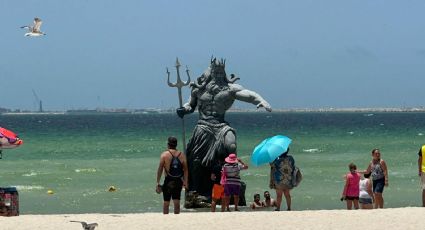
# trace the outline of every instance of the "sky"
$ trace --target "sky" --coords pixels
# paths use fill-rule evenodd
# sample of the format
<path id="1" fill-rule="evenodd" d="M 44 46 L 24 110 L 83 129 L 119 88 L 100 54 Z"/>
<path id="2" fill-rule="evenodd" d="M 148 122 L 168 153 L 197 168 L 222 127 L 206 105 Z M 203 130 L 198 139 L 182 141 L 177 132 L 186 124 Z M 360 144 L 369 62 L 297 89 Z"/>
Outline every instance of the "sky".
<path id="1" fill-rule="evenodd" d="M 0 33 L 0 108 L 37 110 L 37 98 L 43 101 L 44 110 L 92 109 L 97 108 L 165 108 L 178 107 L 177 89 L 167 86 L 166 66 L 171 70 L 171 81 L 175 81 L 175 60 L 178 56 L 183 67 L 188 66 L 192 81 L 208 67 L 211 56 L 226 59 L 226 72 L 236 74 L 241 78 L 237 83 L 250 90 L 257 92 L 276 109 L 304 108 L 391 107 L 414 107 L 425 106 L 423 88 L 425 84 L 425 1 L 371 0 L 263 0 L 180 0 L 122 0 L 0 0 L 0 17 L 3 27 Z M 48 35 L 41 37 L 24 37 L 25 31 L 20 26 L 32 24 L 34 16 L 43 19 L 41 30 Z M 183 89 L 183 101 L 187 101 L 191 89 L 187 87 Z M 256 107 L 246 103 L 236 103 L 235 107 L 252 108 Z M 181 69 L 182 79 L 186 79 L 185 71 Z"/>

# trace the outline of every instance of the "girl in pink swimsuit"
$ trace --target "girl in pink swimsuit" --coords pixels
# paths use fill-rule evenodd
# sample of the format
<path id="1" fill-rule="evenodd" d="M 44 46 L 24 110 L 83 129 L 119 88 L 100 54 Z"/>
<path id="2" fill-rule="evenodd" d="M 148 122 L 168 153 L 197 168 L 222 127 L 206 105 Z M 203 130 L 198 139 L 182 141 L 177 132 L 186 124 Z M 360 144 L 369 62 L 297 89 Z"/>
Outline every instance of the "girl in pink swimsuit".
<path id="1" fill-rule="evenodd" d="M 360 174 L 356 171 L 357 169 L 356 165 L 353 163 L 349 163 L 349 168 L 350 172 L 345 175 L 345 185 L 342 193 L 342 197 L 341 200 L 346 200 L 347 210 L 351 210 L 354 203 L 354 209 L 359 209 L 359 188 Z"/>

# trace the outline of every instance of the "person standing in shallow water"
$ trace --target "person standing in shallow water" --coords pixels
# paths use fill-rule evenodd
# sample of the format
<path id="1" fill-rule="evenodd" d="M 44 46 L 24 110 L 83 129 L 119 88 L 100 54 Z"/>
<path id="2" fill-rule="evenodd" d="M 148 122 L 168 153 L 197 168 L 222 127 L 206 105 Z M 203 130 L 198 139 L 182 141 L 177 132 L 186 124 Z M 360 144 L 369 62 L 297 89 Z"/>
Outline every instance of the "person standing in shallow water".
<path id="1" fill-rule="evenodd" d="M 368 168 L 362 173 L 367 173 L 365 174 L 371 173 L 373 188 L 374 199 L 375 203 L 374 207 L 375 209 L 379 208 L 383 208 L 384 204 L 383 194 L 384 188 L 388 186 L 389 185 L 388 180 L 388 169 L 386 163 L 382 158 L 381 160 L 381 155 L 380 150 L 376 148 L 372 150 L 372 161 L 369 163 Z"/>
<path id="2" fill-rule="evenodd" d="M 350 163 L 348 167 L 349 167 L 349 171 L 350 172 L 345 175 L 345 183 L 341 199 L 346 201 L 346 205 L 348 210 L 351 210 L 353 205 L 355 209 L 359 209 L 359 197 L 360 187 L 359 189 L 360 181 L 360 174 L 356 171 L 357 169 L 356 165 L 354 163 Z"/>
<path id="3" fill-rule="evenodd" d="M 240 170 L 248 169 L 248 165 L 243 162 L 237 157 L 235 153 L 231 153 L 226 159 L 225 157 L 225 162 L 226 162 L 223 166 L 222 170 L 222 174 L 225 174 L 224 189 L 224 196 L 225 204 L 224 202 L 225 207 L 228 207 L 230 203 L 230 198 L 232 195 L 234 199 L 235 211 L 239 211 L 238 206 L 239 202 L 239 198 L 241 187 Z"/>
<path id="4" fill-rule="evenodd" d="M 425 151 L 425 145 L 423 145 L 419 151 L 418 154 L 418 174 L 421 179 L 422 197 L 422 206 L 425 207 L 425 158 L 423 158 L 422 153 L 423 152 Z"/>
<path id="5" fill-rule="evenodd" d="M 294 186 L 293 179 L 293 173 L 295 169 L 295 161 L 293 157 L 288 154 L 289 149 L 284 153 L 283 153 L 276 159 L 271 163 L 270 162 L 271 169 L 270 184 L 270 188 L 276 190 L 276 203 L 277 207 L 276 207 L 275 211 L 280 211 L 281 204 L 282 200 L 282 195 L 284 194 L 286 201 L 287 207 L 287 211 L 291 211 L 291 198 L 290 191 Z"/>
<path id="6" fill-rule="evenodd" d="M 215 182 L 214 183 L 212 191 L 211 202 L 211 212 L 215 212 L 216 210 L 216 206 L 217 202 L 221 201 L 221 211 L 224 212 L 227 207 L 225 207 L 224 200 L 224 186 L 220 184 L 221 178 L 221 172 L 223 164 L 220 160 L 212 167 L 211 180 Z"/>
<path id="7" fill-rule="evenodd" d="M 359 200 L 360 205 L 361 209 L 373 209 L 373 198 L 372 183 L 370 179 L 370 174 L 364 174 L 364 178 L 360 180 L 359 187 L 360 187 Z"/>
<path id="8" fill-rule="evenodd" d="M 180 214 L 180 201 L 182 188 L 183 185 L 186 190 L 188 186 L 188 170 L 186 156 L 181 152 L 176 149 L 177 145 L 177 139 L 172 136 L 168 138 L 168 150 L 164 151 L 161 155 L 159 164 L 157 172 L 157 179 L 156 192 L 158 193 L 163 192 L 163 214 L 168 214 L 169 210 L 170 200 L 173 199 L 174 209 L 174 214 Z M 160 182 L 163 171 L 166 173 L 163 185 L 161 187 Z"/>

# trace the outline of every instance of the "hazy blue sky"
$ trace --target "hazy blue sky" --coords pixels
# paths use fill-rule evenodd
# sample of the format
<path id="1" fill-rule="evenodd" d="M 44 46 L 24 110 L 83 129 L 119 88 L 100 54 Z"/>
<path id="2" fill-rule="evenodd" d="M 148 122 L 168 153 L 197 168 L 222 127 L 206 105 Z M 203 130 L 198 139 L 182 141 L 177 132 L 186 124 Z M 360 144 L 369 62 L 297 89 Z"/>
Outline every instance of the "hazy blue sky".
<path id="1" fill-rule="evenodd" d="M 32 91 L 36 92 L 47 110 L 58 110 L 103 107 L 116 108 L 176 107 L 178 102 L 176 89 L 167 87 L 165 70 L 167 66 L 174 69 L 175 57 L 179 57 L 183 65 L 188 65 L 193 77 L 197 77 L 207 68 L 211 55 L 226 58 L 227 74 L 234 73 L 241 77 L 239 84 L 261 94 L 274 108 L 329 107 L 384 107 L 423 106 L 425 94 L 425 1 L 355 0 L 350 1 L 286 0 L 255 1 L 249 0 L 216 0 L 212 1 L 196 0 L 154 0 L 150 1 L 136 0 L 0 0 L 0 17 L 2 24 L 0 35 L 0 107 L 12 108 L 37 109 Z M 25 31 L 18 27 L 32 23 L 34 17 L 40 17 L 43 21 L 42 30 L 48 35 L 44 37 L 24 37 Z M 184 90 L 184 101 L 188 100 L 189 88 Z"/>

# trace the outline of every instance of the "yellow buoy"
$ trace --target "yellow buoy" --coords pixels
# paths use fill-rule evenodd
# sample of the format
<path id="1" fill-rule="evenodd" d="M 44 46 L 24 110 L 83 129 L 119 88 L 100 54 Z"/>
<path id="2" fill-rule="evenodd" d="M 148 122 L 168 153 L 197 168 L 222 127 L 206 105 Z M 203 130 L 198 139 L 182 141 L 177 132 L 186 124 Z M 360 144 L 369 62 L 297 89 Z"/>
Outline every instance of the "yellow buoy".
<path id="1" fill-rule="evenodd" d="M 51 195 L 54 194 L 53 190 L 49 190 L 48 189 L 47 194 Z"/>
<path id="2" fill-rule="evenodd" d="M 110 186 L 108 189 L 109 192 L 115 192 L 116 190 L 115 186 Z"/>

